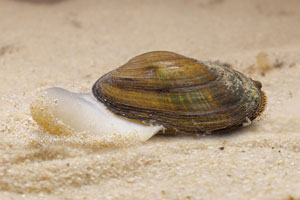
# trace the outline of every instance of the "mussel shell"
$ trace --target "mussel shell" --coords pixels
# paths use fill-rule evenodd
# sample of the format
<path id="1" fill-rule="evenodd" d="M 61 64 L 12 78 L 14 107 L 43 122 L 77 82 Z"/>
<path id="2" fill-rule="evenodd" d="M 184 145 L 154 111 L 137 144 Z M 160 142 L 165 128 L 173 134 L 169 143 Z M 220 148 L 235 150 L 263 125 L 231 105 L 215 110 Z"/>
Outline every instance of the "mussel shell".
<path id="1" fill-rule="evenodd" d="M 175 53 L 162 51 L 156 51 L 140 55 L 130 60 L 122 66 L 106 74 L 96 81 L 93 87 L 93 93 L 96 98 L 107 106 L 107 108 L 118 115 L 143 122 L 153 124 L 158 124 L 162 125 L 170 132 L 196 133 L 227 129 L 240 126 L 246 121 L 253 120 L 263 109 L 265 102 L 264 95 L 261 90 L 261 82 L 254 81 L 241 73 L 226 66 L 211 62 L 201 62 Z"/>

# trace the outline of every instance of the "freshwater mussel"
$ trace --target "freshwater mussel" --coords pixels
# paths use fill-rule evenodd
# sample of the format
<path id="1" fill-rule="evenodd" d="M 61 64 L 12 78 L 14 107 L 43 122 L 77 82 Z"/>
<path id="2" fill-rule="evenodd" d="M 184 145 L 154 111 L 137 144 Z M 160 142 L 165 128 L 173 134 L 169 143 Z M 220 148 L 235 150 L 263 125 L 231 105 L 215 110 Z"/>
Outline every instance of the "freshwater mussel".
<path id="1" fill-rule="evenodd" d="M 122 136 L 135 135 L 144 142 L 158 132 L 172 134 L 182 133 L 186 134 L 201 133 L 209 133 L 215 131 L 227 130 L 248 124 L 263 112 L 266 102 L 266 97 L 261 90 L 262 84 L 233 69 L 227 65 L 216 62 L 203 62 L 171 52 L 163 51 L 153 51 L 135 57 L 120 67 L 102 76 L 92 87 L 92 94 L 83 94 L 73 93 L 61 88 L 50 88 L 45 90 L 45 96 L 53 102 L 49 104 L 44 98 L 34 101 L 31 106 L 31 113 L 34 119 L 38 124 L 49 132 L 55 134 L 65 134 L 74 130 L 78 132 L 85 132 L 96 135 L 117 133 Z"/>

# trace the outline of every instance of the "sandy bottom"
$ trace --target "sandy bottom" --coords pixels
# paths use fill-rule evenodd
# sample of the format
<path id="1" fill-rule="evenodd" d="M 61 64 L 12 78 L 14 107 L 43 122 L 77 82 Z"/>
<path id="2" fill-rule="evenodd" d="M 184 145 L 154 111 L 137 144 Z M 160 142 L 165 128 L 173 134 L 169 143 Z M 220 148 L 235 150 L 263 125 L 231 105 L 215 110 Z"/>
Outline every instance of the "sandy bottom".
<path id="1" fill-rule="evenodd" d="M 300 26 L 300 2 L 296 0 L 198 0 L 141 1 L 57 0 L 1 0 L 0 5 L 0 155 L 0 199 L 182 199 L 300 199 Z M 111 139 L 69 136 L 54 136 L 40 129 L 32 119 L 29 108 L 31 102 L 41 89 L 56 86 L 60 86 L 72 91 L 89 92 L 93 83 L 103 74 L 119 66 L 132 57 L 151 50 L 168 50 L 201 60 L 217 60 L 231 64 L 237 69 L 262 82 L 264 91 L 268 97 L 268 104 L 264 113 L 251 126 L 227 134 L 206 136 L 156 136 L 146 143 L 130 146 L 120 147 Z"/>

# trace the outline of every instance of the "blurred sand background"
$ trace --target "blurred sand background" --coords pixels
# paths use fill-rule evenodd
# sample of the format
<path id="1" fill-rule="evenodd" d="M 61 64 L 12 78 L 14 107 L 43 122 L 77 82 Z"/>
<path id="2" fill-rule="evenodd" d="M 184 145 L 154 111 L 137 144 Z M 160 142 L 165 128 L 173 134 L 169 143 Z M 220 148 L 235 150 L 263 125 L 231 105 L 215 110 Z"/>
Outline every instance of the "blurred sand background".
<path id="1" fill-rule="evenodd" d="M 0 199 L 212 199 L 300 199 L 300 19 L 300 0 L 295 0 L 147 0 L 143 1 L 133 0 L 106 1 L 102 0 L 0 0 L 0 185 Z M 122 148 L 104 146 L 94 142 L 93 138 L 56 137 L 41 130 L 30 117 L 29 105 L 40 89 L 55 86 L 59 86 L 74 91 L 89 92 L 93 83 L 103 74 L 119 66 L 132 57 L 151 50 L 168 50 L 201 60 L 217 60 L 231 64 L 240 71 L 263 83 L 263 89 L 268 97 L 268 104 L 265 112 L 249 127 L 226 134 L 206 136 L 156 136 L 144 144 Z"/>

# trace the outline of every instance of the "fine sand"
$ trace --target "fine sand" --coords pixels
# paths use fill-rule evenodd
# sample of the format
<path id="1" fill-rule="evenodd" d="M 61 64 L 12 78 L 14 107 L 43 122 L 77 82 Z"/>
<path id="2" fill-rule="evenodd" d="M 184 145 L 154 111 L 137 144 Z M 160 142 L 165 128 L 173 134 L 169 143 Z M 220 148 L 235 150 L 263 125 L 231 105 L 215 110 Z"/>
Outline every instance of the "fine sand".
<path id="1" fill-rule="evenodd" d="M 300 0 L 295 0 L 152 0 L 121 0 L 117 1 L 91 0 L 0 0 L 0 185 L 0 199 L 180 199 L 300 199 Z M 90 92 L 92 85 L 101 75 L 121 65 L 134 56 L 152 50 L 168 50 L 201 60 L 217 60 L 230 64 L 236 69 L 263 83 L 263 88 L 269 100 L 265 112 L 248 127 L 224 134 L 204 136 L 155 136 L 145 143 L 120 147 L 114 137 L 110 138 L 60 136 L 51 135 L 39 128 L 30 115 L 30 104 L 41 89 L 56 86 L 79 92 Z"/>

